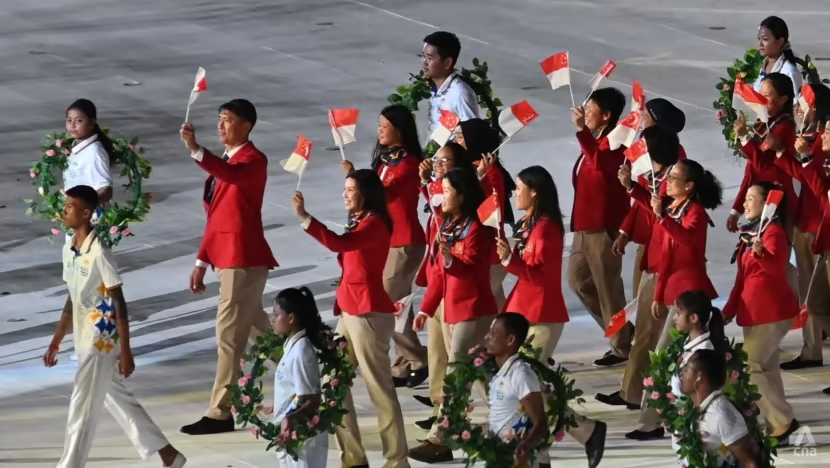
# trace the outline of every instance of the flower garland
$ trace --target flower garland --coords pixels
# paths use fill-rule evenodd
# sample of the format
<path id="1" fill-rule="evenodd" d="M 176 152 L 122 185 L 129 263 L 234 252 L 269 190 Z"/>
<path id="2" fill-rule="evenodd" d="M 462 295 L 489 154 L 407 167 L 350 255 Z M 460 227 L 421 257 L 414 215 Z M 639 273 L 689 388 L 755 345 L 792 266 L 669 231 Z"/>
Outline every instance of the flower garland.
<path id="1" fill-rule="evenodd" d="M 113 150 L 109 164 L 121 166 L 120 174 L 129 178 L 126 187 L 131 189 L 131 197 L 123 206 L 114 201 L 98 211 L 97 216 L 93 219 L 99 238 L 110 247 L 116 245 L 125 237 L 133 236 L 129 224 L 143 221 L 150 210 L 151 193 L 142 193 L 142 182 L 149 178 L 151 171 L 151 164 L 142 157 L 144 149 L 137 146 L 139 139 L 112 138 Z M 64 225 L 62 218 L 65 198 L 63 191 L 62 172 L 67 169 L 74 140 L 67 132 L 47 135 L 41 147 L 42 153 L 41 159 L 35 163 L 29 171 L 32 182 L 41 198 L 37 201 L 30 199 L 23 200 L 28 206 L 26 214 L 32 216 L 38 216 L 44 220 L 56 223 L 57 227 L 51 229 L 51 235 L 56 236 L 66 233 L 71 234 L 71 230 Z M 103 133 L 109 133 L 106 128 Z"/>
<path id="2" fill-rule="evenodd" d="M 472 426 L 468 416 L 474 409 L 470 395 L 473 383 L 477 381 L 488 384 L 497 371 L 495 361 L 480 347 L 474 347 L 464 356 L 451 364 L 453 371 L 447 375 L 444 387 L 444 398 L 441 414 L 441 424 L 446 430 L 448 444 L 453 450 L 460 449 L 467 454 L 466 465 L 471 466 L 478 460 L 483 462 L 485 468 L 501 468 L 514 467 L 514 452 L 519 442 L 518 437 L 526 427 L 522 427 L 511 432 L 506 441 L 484 430 L 481 426 Z M 566 372 L 560 366 L 553 368 L 554 362 L 549 359 L 547 365 L 539 361 L 541 349 L 535 349 L 527 342 L 520 351 L 520 358 L 529 364 L 539 378 L 545 400 L 547 425 L 552 429 L 545 440 L 533 448 L 530 459 L 534 460 L 539 450 L 545 449 L 560 441 L 567 430 L 577 425 L 572 416 L 566 418 L 566 411 L 570 402 L 584 403 L 583 392 L 574 388 L 574 381 L 566 376 Z"/>
<path id="3" fill-rule="evenodd" d="M 498 123 L 499 108 L 503 106 L 502 101 L 493 94 L 492 83 L 488 75 L 489 69 L 487 62 L 480 62 L 478 58 L 472 58 L 473 69 L 461 68 L 458 76 L 475 92 L 479 100 L 479 107 L 487 110 L 487 118 L 493 128 L 498 130 L 500 135 L 504 136 Z M 400 104 L 406 106 L 414 113 L 418 111 L 418 106 L 420 102 L 431 98 L 432 92 L 429 81 L 424 75 L 422 70 L 416 75 L 410 73 L 409 84 L 397 87 L 396 92 L 387 97 L 387 101 L 391 104 Z M 426 151 L 427 155 L 431 157 L 439 148 L 431 141 L 427 146 Z"/>
<path id="4" fill-rule="evenodd" d="M 702 435 L 699 430 L 700 413 L 690 398 L 672 393 L 671 384 L 671 377 L 680 370 L 687 335 L 672 328 L 672 340 L 668 347 L 651 353 L 650 357 L 651 363 L 649 374 L 644 381 L 644 390 L 649 397 L 647 401 L 648 406 L 655 409 L 660 416 L 669 432 L 677 436 L 676 441 L 680 448 L 678 455 L 691 467 L 710 467 L 723 468 L 728 465 L 718 466 L 714 458 L 704 450 Z M 777 442 L 769 437 L 764 426 L 758 420 L 759 412 L 757 402 L 761 397 L 756 386 L 751 383 L 746 353 L 742 348 L 742 343 L 735 344 L 734 340 L 725 340 L 725 355 L 727 371 L 727 382 L 723 389 L 723 393 L 743 414 L 749 433 L 760 444 L 762 467 L 770 467 L 774 465 L 773 457 L 776 453 L 775 446 Z"/>
<path id="5" fill-rule="evenodd" d="M 236 416 L 236 422 L 243 426 L 252 425 L 251 431 L 256 437 L 269 441 L 265 451 L 275 447 L 288 453 L 295 461 L 306 441 L 322 433 L 334 433 L 335 428 L 342 425 L 343 416 L 347 413 L 345 402 L 347 392 L 356 377 L 355 367 L 348 359 L 348 343 L 346 338 L 335 334 L 331 328 L 323 324 L 321 328 L 319 342 L 328 344 L 326 348 L 317 350 L 318 359 L 322 366 L 321 405 L 317 413 L 306 419 L 295 421 L 290 428 L 290 436 L 286 438 L 281 435 L 281 427 L 270 420 L 265 420 L 260 417 L 263 407 L 264 396 L 261 379 L 269 371 L 265 365 L 267 359 L 279 363 L 283 356 L 286 339 L 271 332 L 260 337 L 241 361 L 242 368 L 237 384 L 227 386 L 232 395 L 232 414 Z M 251 363 L 250 369 L 246 374 L 245 367 Z"/>

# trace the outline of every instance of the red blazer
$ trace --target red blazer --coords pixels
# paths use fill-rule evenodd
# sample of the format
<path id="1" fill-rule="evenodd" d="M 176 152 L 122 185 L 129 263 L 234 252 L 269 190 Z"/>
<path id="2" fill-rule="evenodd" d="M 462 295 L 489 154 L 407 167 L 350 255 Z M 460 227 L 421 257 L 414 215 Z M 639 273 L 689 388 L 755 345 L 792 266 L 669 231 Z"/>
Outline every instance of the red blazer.
<path id="1" fill-rule="evenodd" d="M 354 230 L 341 234 L 334 233 L 320 222 L 313 218 L 305 231 L 331 251 L 337 253 L 337 258 L 342 270 L 341 281 L 336 292 L 335 315 L 339 315 L 341 310 L 351 315 L 361 315 L 372 312 L 395 313 L 395 305 L 386 292 L 383 283 L 383 273 L 390 247 L 390 234 L 384 222 L 378 217 L 370 214 L 360 222 Z"/>
<path id="2" fill-rule="evenodd" d="M 709 219 L 704 208 L 698 203 L 691 201 L 678 220 L 668 214 L 657 222 L 656 226 L 661 232 L 662 240 L 659 261 L 657 283 L 655 287 L 654 301 L 663 304 L 672 305 L 681 293 L 691 290 L 704 290 L 710 299 L 717 298 L 717 293 L 707 273 L 705 257 Z M 631 194 L 642 206 L 650 206 L 651 194 L 640 185 L 635 185 Z M 665 196 L 664 204 L 670 203 L 672 199 Z"/>
<path id="3" fill-rule="evenodd" d="M 522 313 L 530 323 L 564 323 L 570 321 L 562 292 L 562 282 L 561 278 L 563 257 L 563 233 L 559 227 L 546 217 L 538 220 L 529 233 L 522 255 L 515 246 L 506 269 L 510 273 L 518 277 L 517 283 L 506 300 L 504 311 Z"/>
<path id="4" fill-rule="evenodd" d="M 494 296 L 490 286 L 490 257 L 495 241 L 495 234 L 492 228 L 485 227 L 476 219 L 472 219 L 466 234 L 451 247 L 452 261 L 447 268 L 440 253 L 436 258 L 432 276 L 429 280 L 420 310 L 432 318 L 442 300 L 444 301 L 444 321 L 450 324 L 454 324 L 475 318 L 496 315 L 498 312 Z"/>
<path id="5" fill-rule="evenodd" d="M 797 196 L 793 188 L 792 177 L 779 167 L 774 164 L 775 156 L 775 151 L 767 148 L 765 144 L 760 144 L 750 138 L 748 143 L 740 147 L 748 162 L 745 167 L 745 173 L 736 198 L 732 207 L 732 214 L 740 214 L 744 212 L 743 205 L 747 191 L 752 184 L 760 181 L 775 182 L 781 185 L 788 200 L 787 207 L 788 213 L 796 213 L 797 205 Z M 778 117 L 784 119 L 772 124 L 772 134 L 782 142 L 786 154 L 791 155 L 794 151 L 794 145 L 796 137 L 795 125 L 789 117 Z"/>
<path id="6" fill-rule="evenodd" d="M 621 164 L 626 160 L 623 146 L 615 150 L 611 150 L 606 136 L 595 139 L 590 130 L 586 128 L 576 134 L 582 152 L 575 164 L 572 175 L 572 181 L 574 188 L 574 201 L 571 219 L 571 232 L 602 230 L 617 232 L 630 208 L 630 203 L 626 195 L 626 189 L 619 183 L 617 175 Z"/>
<path id="7" fill-rule="evenodd" d="M 640 229 L 648 229 L 648 234 L 639 234 L 645 236 L 645 242 L 641 243 L 646 246 L 646 250 L 638 267 L 642 271 L 653 273 L 658 271 L 661 256 L 663 239 L 663 228 L 657 228 L 658 219 L 649 205 L 648 209 L 636 200 L 636 195 L 633 189 L 629 194 L 633 200 L 633 205 L 631 210 L 627 216 L 620 231 L 625 232 L 627 222 L 631 223 L 631 218 L 638 216 L 643 218 L 643 221 L 637 220 Z M 639 186 L 646 190 L 650 196 L 650 192 L 648 180 L 644 177 L 640 177 Z M 665 179 L 660 184 L 658 192 L 662 197 L 666 198 L 666 183 Z M 667 173 L 671 171 L 671 167 L 666 169 Z"/>
<path id="8" fill-rule="evenodd" d="M 816 231 L 816 236 L 812 248 L 813 253 L 820 254 L 830 250 L 830 200 L 828 200 L 828 194 L 830 190 L 830 180 L 827 176 L 826 161 L 826 154 L 821 150 L 820 141 L 818 137 L 819 144 L 814 144 L 812 148 L 812 160 L 808 163 L 801 166 L 799 179 L 803 181 L 816 198 L 821 207 L 819 216 L 820 223 Z M 802 193 L 806 189 L 802 186 Z"/>
<path id="9" fill-rule="evenodd" d="M 425 229 L 425 238 L 427 242 L 427 249 L 425 257 L 416 276 L 415 282 L 416 286 L 424 288 L 428 283 L 428 279 L 432 277 L 432 269 L 435 265 L 429 261 L 433 246 L 433 242 L 440 226 L 443 221 L 441 203 L 433 204 L 433 197 L 443 197 L 441 180 L 435 180 L 420 189 L 426 201 L 427 205 L 431 207 L 428 217 Z"/>
<path id="10" fill-rule="evenodd" d="M 504 175 L 497 165 L 493 164 L 487 170 L 484 177 L 480 180 L 485 196 L 490 196 L 494 190 L 499 201 L 500 214 L 499 231 L 499 237 L 506 240 L 506 236 L 504 226 L 505 211 L 506 207 L 502 205 L 505 198 L 505 190 Z M 495 243 L 493 243 L 493 252 L 491 255 L 491 264 L 501 264 Z"/>
<path id="11" fill-rule="evenodd" d="M 400 247 L 410 245 L 423 245 L 425 241 L 422 228 L 418 218 L 418 205 L 420 180 L 419 173 L 419 162 L 417 158 L 406 154 L 403 158 L 396 160 L 396 165 L 383 164 L 379 167 L 377 173 L 381 178 L 384 185 L 388 208 L 393 224 L 393 230 L 391 240 L 391 247 Z"/>
<path id="12" fill-rule="evenodd" d="M 756 257 L 751 247 L 747 246 L 739 257 L 736 281 L 722 313 L 727 317 L 736 316 L 736 322 L 740 327 L 755 326 L 790 319 L 796 316 L 800 309 L 798 299 L 787 285 L 787 267 L 790 257 L 790 246 L 784 229 L 779 223 L 772 223 L 762 232 L 763 248 L 762 257 Z"/>
<path id="13" fill-rule="evenodd" d="M 265 238 L 261 212 L 267 176 L 267 157 L 250 142 L 239 149 L 227 163 L 204 148 L 202 160 L 196 163 L 211 175 L 204 184 L 205 195 L 215 178 L 216 182 L 210 205 L 204 203 L 207 214 L 207 222 L 197 259 L 211 265 L 215 268 L 277 267 L 278 265 Z"/>
<path id="14" fill-rule="evenodd" d="M 774 164 L 801 183 L 802 187 L 798 196 L 797 207 L 795 213 L 795 225 L 801 233 L 817 233 L 822 217 L 822 211 L 820 198 L 810 187 L 804 172 L 804 164 L 795 158 L 795 151 L 785 151 L 781 156 L 775 155 Z M 821 150 L 821 135 L 820 133 L 811 148 L 811 158 L 817 161 L 818 165 L 823 166 L 827 155 Z"/>

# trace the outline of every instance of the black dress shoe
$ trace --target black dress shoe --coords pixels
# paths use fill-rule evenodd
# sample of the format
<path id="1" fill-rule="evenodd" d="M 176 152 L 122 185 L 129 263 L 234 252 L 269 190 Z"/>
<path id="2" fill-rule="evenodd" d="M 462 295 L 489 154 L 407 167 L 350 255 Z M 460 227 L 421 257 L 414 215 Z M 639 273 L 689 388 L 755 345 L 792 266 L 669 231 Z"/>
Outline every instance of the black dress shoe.
<path id="1" fill-rule="evenodd" d="M 431 399 L 429 397 L 421 395 L 414 395 L 413 398 L 420 403 L 428 407 L 433 407 L 435 406 Z"/>
<path id="2" fill-rule="evenodd" d="M 790 436 L 800 429 L 800 423 L 795 419 L 793 419 L 787 429 L 784 433 L 778 436 L 774 437 L 778 442 L 776 447 L 785 448 L 790 446 Z"/>
<path id="3" fill-rule="evenodd" d="M 437 417 L 433 416 L 425 420 L 417 421 L 415 423 L 416 426 L 423 430 L 429 431 L 432 427 L 437 419 Z"/>
<path id="4" fill-rule="evenodd" d="M 597 421 L 593 432 L 585 445 L 585 450 L 588 461 L 589 468 L 596 468 L 600 463 L 603 457 L 604 453 L 607 430 L 607 425 L 603 422 Z"/>
<path id="5" fill-rule="evenodd" d="M 787 371 L 796 370 L 819 367 L 823 366 L 823 360 L 810 360 L 804 359 L 800 356 L 798 356 L 791 361 L 785 362 L 780 364 L 780 369 Z"/>
<path id="6" fill-rule="evenodd" d="M 393 383 L 395 387 L 396 388 L 398 388 L 407 387 L 408 377 L 394 377 L 393 375 Z"/>
<path id="7" fill-rule="evenodd" d="M 407 379 L 406 386 L 410 388 L 414 388 L 422 384 L 427 379 L 429 375 L 429 371 L 427 367 L 413 371 L 410 373 Z"/>
<path id="8" fill-rule="evenodd" d="M 650 431 L 635 430 L 625 434 L 625 438 L 632 440 L 641 441 L 657 440 L 664 438 L 665 434 L 665 430 L 661 427 Z"/>
<path id="9" fill-rule="evenodd" d="M 628 361 L 628 357 L 621 357 L 614 355 L 611 351 L 607 351 L 603 357 L 598 359 L 593 362 L 593 366 L 599 368 L 603 368 L 612 367 L 624 364 Z"/>
<path id="10" fill-rule="evenodd" d="M 629 403 L 623 399 L 620 395 L 619 391 L 609 394 L 598 393 L 595 395 L 595 399 L 600 402 L 612 406 L 624 406 L 630 410 L 640 410 L 640 405 L 634 404 Z"/>
<path id="11" fill-rule="evenodd" d="M 825 394 L 830 395 L 830 387 L 828 387 L 824 389 L 821 391 Z"/>
<path id="12" fill-rule="evenodd" d="M 233 419 L 219 420 L 206 417 L 202 417 L 198 422 L 181 427 L 181 432 L 190 435 L 202 435 L 217 434 L 231 432 L 235 431 L 235 424 Z"/>
<path id="13" fill-rule="evenodd" d="M 446 446 L 434 444 L 427 441 L 409 450 L 408 457 L 419 462 L 430 464 L 446 462 L 451 462 L 454 458 L 452 451 Z"/>

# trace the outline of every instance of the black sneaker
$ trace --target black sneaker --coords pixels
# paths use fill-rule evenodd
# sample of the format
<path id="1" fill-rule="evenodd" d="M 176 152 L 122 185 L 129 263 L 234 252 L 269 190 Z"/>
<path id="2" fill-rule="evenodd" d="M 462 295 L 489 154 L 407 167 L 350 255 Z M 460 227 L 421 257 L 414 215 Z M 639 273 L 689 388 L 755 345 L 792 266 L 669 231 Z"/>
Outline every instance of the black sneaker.
<path id="1" fill-rule="evenodd" d="M 628 361 L 628 357 L 621 357 L 614 355 L 611 351 L 607 351 L 602 358 L 598 359 L 593 362 L 593 366 L 599 368 L 603 368 L 612 367 L 624 364 Z"/>
<path id="2" fill-rule="evenodd" d="M 435 406 L 431 399 L 429 397 L 421 395 L 414 395 L 413 398 L 420 403 L 428 407 L 433 407 Z"/>
<path id="3" fill-rule="evenodd" d="M 432 427 L 437 419 L 437 417 L 433 416 L 425 420 L 417 421 L 415 423 L 416 426 L 423 430 L 429 431 Z"/>
<path id="4" fill-rule="evenodd" d="M 625 434 L 625 438 L 632 440 L 641 441 L 645 441 L 663 439 L 665 435 L 665 430 L 661 427 L 650 431 L 635 430 Z"/>
<path id="5" fill-rule="evenodd" d="M 825 394 L 830 395 L 830 387 L 828 387 L 824 389 L 821 391 Z"/>
<path id="6" fill-rule="evenodd" d="M 234 432 L 235 428 L 235 424 L 233 419 L 219 420 L 206 417 L 203 417 L 195 423 L 188 425 L 182 427 L 180 431 L 185 434 L 192 435 L 207 435 Z"/>
<path id="7" fill-rule="evenodd" d="M 407 379 L 406 386 L 409 388 L 414 388 L 422 384 L 427 379 L 429 375 L 429 371 L 427 367 L 413 371 L 410 373 Z"/>
<path id="8" fill-rule="evenodd" d="M 780 364 L 780 369 L 787 371 L 797 370 L 810 368 L 821 367 L 823 366 L 823 360 L 810 360 L 804 359 L 800 356 L 798 356 L 790 361 L 786 362 Z"/>
<path id="9" fill-rule="evenodd" d="M 600 402 L 610 406 L 624 406 L 631 410 L 640 410 L 640 405 L 634 404 L 629 403 L 623 399 L 618 391 L 610 394 L 597 393 L 595 396 L 595 399 Z"/>

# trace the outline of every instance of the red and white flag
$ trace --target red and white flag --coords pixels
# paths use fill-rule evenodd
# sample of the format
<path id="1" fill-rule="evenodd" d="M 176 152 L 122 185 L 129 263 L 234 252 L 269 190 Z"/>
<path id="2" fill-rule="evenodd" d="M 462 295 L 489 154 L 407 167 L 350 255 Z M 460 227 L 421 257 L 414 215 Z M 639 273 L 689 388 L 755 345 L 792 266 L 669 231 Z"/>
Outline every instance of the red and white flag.
<path id="1" fill-rule="evenodd" d="M 801 308 L 799 314 L 795 318 L 791 326 L 790 330 L 795 330 L 802 329 L 806 324 L 809 318 L 809 314 L 806 305 Z"/>
<path id="2" fill-rule="evenodd" d="M 645 105 L 646 101 L 646 95 L 644 90 L 638 81 L 634 79 L 632 89 L 632 104 L 631 108 L 632 112 L 646 112 L 646 107 Z"/>
<path id="3" fill-rule="evenodd" d="M 759 233 L 764 231 L 763 230 L 768 226 L 782 202 L 784 194 L 783 190 L 770 190 L 767 195 L 767 198 L 761 214 L 761 217 Z"/>
<path id="4" fill-rule="evenodd" d="M 494 189 L 492 194 L 481 204 L 477 211 L 479 219 L 483 225 L 491 227 L 500 230 L 501 212 L 497 194 Z"/>
<path id="5" fill-rule="evenodd" d="M 638 299 L 636 298 L 625 306 L 623 310 L 613 315 L 607 328 L 606 327 L 605 337 L 611 337 L 621 331 L 628 322 L 635 324 L 637 315 L 638 303 Z"/>
<path id="6" fill-rule="evenodd" d="M 755 114 L 757 118 L 764 122 L 768 122 L 768 113 L 767 109 L 768 99 L 759 93 L 751 86 L 738 79 L 735 83 L 733 95 L 732 106 L 736 111 L 742 111 L 746 114 Z"/>
<path id="7" fill-rule="evenodd" d="M 456 114 L 448 110 L 441 109 L 440 112 L 439 124 L 431 136 L 431 139 L 441 147 L 445 145 L 461 121 Z"/>
<path id="8" fill-rule="evenodd" d="M 616 63 L 611 60 L 608 60 L 599 71 L 599 72 L 594 75 L 591 80 L 590 83 L 591 90 L 594 91 L 598 88 L 603 78 L 609 78 L 617 66 Z"/>
<path id="9" fill-rule="evenodd" d="M 299 136 L 297 146 L 288 159 L 280 161 L 280 163 L 284 170 L 301 175 L 303 172 L 309 160 L 312 147 L 312 142 L 303 136 Z"/>
<path id="10" fill-rule="evenodd" d="M 359 109 L 329 109 L 329 121 L 335 143 L 339 148 L 355 141 L 355 130 L 359 115 Z"/>
<path id="11" fill-rule="evenodd" d="M 565 51 L 553 55 L 544 60 L 540 64 L 542 69 L 554 90 L 564 86 L 570 85 L 569 52 Z"/>
<path id="12" fill-rule="evenodd" d="M 621 146 L 630 147 L 634 141 L 641 124 L 642 118 L 642 114 L 639 112 L 632 112 L 618 123 L 617 125 L 607 136 L 611 151 L 615 150 Z"/>
<path id="13" fill-rule="evenodd" d="M 533 107 L 525 100 L 520 102 L 502 110 L 499 115 L 499 125 L 509 139 L 516 133 L 538 117 L 539 115 Z"/>
<path id="14" fill-rule="evenodd" d="M 810 84 L 803 84 L 800 95 L 798 101 L 799 106 L 803 114 L 806 115 L 808 111 L 816 105 L 816 97 L 813 89 Z"/>
<path id="15" fill-rule="evenodd" d="M 192 105 L 194 103 L 201 93 L 207 90 L 206 72 L 205 69 L 200 67 L 197 72 L 193 88 L 190 96 L 188 105 Z"/>
<path id="16" fill-rule="evenodd" d="M 623 152 L 631 166 L 631 175 L 634 180 L 641 175 L 653 170 L 652 164 L 645 139 L 643 137 Z"/>

